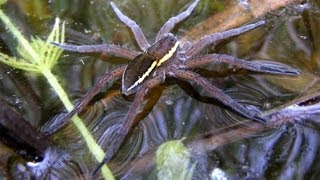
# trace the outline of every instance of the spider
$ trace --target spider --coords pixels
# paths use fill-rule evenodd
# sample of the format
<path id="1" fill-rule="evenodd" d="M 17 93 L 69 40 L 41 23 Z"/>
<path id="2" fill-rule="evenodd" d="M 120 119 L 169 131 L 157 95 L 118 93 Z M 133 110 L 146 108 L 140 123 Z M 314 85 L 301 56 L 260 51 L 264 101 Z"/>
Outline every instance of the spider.
<path id="1" fill-rule="evenodd" d="M 259 110 L 255 109 L 249 109 L 243 105 L 239 104 L 221 90 L 216 87 L 203 77 L 192 70 L 203 66 L 210 63 L 226 63 L 244 69 L 257 72 L 286 75 L 298 75 L 300 71 L 285 65 L 268 62 L 256 62 L 248 61 L 224 54 L 202 54 L 203 50 L 209 46 L 216 45 L 223 40 L 237 36 L 265 24 L 265 22 L 261 21 L 233 29 L 204 36 L 199 41 L 192 45 L 188 42 L 182 44 L 174 35 L 170 33 L 177 24 L 188 18 L 198 4 L 200 0 L 196 0 L 188 6 L 186 10 L 175 16 L 170 18 L 162 27 L 158 33 L 154 43 L 150 45 L 137 23 L 122 13 L 113 2 L 109 2 L 119 20 L 130 28 L 141 51 L 135 51 L 116 45 L 109 44 L 91 45 L 54 44 L 65 50 L 74 52 L 87 53 L 92 53 L 103 52 L 118 57 L 124 58 L 129 60 L 129 64 L 121 66 L 110 72 L 106 72 L 103 76 L 87 93 L 76 105 L 74 110 L 65 116 L 63 122 L 64 123 L 75 114 L 80 112 L 87 106 L 90 101 L 101 89 L 101 88 L 115 79 L 122 78 L 122 83 L 121 92 L 126 96 L 134 94 L 135 97 L 129 110 L 121 126 L 116 133 L 103 161 L 94 172 L 94 174 L 100 169 L 102 165 L 110 160 L 119 148 L 132 127 L 136 124 L 135 119 L 139 113 L 144 99 L 151 91 L 161 84 L 166 83 L 166 79 L 173 78 L 189 82 L 193 82 L 204 89 L 208 94 L 224 105 L 240 115 L 246 118 L 264 123 L 266 122 L 265 118 L 261 116 Z"/>

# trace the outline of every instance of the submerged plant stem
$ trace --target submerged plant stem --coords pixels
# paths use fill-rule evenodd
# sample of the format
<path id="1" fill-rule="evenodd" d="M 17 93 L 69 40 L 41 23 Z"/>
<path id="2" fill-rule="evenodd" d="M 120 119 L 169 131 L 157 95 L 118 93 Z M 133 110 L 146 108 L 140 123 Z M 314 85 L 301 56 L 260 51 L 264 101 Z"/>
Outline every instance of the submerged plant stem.
<path id="1" fill-rule="evenodd" d="M 46 78 L 53 89 L 57 94 L 67 110 L 70 112 L 74 109 L 74 107 L 63 88 L 59 83 L 55 75 L 51 71 L 52 66 L 48 65 L 45 60 L 45 57 L 41 56 L 40 52 L 37 51 L 21 33 L 0 8 L 0 18 L 5 25 L 6 30 L 10 31 L 17 40 L 17 41 L 25 51 L 25 52 L 29 54 L 31 58 L 30 59 L 26 59 L 17 62 L 26 63 L 31 67 L 31 66 L 39 72 Z M 105 155 L 104 151 L 100 147 L 95 140 L 80 118 L 76 115 L 72 117 L 72 121 L 81 134 L 85 141 L 90 152 L 91 152 L 98 162 L 102 161 Z M 105 179 L 114 179 L 113 175 L 109 168 L 105 164 L 102 168 L 102 174 Z M 49 64 L 54 62 L 59 59 L 58 55 L 57 58 L 52 58 Z M 0 0 L 0 6 L 6 1 Z M 61 36 L 64 41 L 64 29 Z M 54 55 L 49 52 L 47 56 Z M 58 25 L 59 27 L 59 23 L 55 23 Z M 58 36 L 59 38 L 59 34 L 55 34 Z M 10 59 L 14 61 L 14 58 Z M 1 61 L 5 63 L 7 61 Z M 12 65 L 14 66 L 18 64 Z"/>
<path id="2" fill-rule="evenodd" d="M 79 115 L 74 115 L 71 120 L 77 128 L 81 134 L 85 141 L 90 151 L 94 156 L 98 162 L 102 161 L 105 155 L 104 151 L 103 151 L 92 136 L 91 134 L 82 121 L 78 116 Z M 42 73 L 46 78 L 51 86 L 57 94 L 63 103 L 65 107 L 69 112 L 73 110 L 74 108 L 73 104 L 71 102 L 66 93 L 59 83 L 55 75 L 53 75 L 51 71 L 48 69 L 42 69 Z M 103 175 L 105 179 L 114 179 L 114 178 L 110 169 L 105 165 L 102 168 L 102 175 Z"/>
<path id="3" fill-rule="evenodd" d="M 37 52 L 35 51 L 34 50 L 30 44 L 24 37 L 20 32 L 19 30 L 15 28 L 15 26 L 10 20 L 3 12 L 0 8 L 0 18 L 6 26 L 5 27 L 9 29 L 9 30 L 13 35 L 26 50 L 33 58 L 33 60 L 37 62 L 37 64 L 40 60 L 38 59 L 40 58 Z"/>

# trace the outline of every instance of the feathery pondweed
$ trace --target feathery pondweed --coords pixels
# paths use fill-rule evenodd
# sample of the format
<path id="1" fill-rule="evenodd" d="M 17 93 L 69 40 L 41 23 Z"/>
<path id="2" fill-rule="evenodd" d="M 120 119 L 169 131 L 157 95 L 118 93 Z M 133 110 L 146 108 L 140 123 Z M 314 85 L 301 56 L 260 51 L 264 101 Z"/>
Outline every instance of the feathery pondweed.
<path id="1" fill-rule="evenodd" d="M 60 19 L 56 17 L 54 26 L 50 34 L 45 41 L 37 37 L 31 37 L 29 42 L 22 34 L 10 20 L 0 8 L 0 18 L 3 22 L 7 31 L 11 33 L 16 40 L 18 45 L 17 46 L 18 57 L 12 57 L 0 52 L 0 61 L 12 67 L 26 71 L 41 74 L 46 78 L 53 89 L 57 94 L 63 103 L 65 107 L 70 112 L 74 107 L 63 88 L 59 83 L 56 76 L 51 71 L 54 66 L 58 61 L 63 51 L 58 47 L 51 44 L 51 42 L 59 43 L 63 43 L 65 38 L 64 35 L 65 27 L 64 22 L 60 23 Z M 72 121 L 77 128 L 80 132 L 84 139 L 90 151 L 99 162 L 103 161 L 104 155 L 103 150 L 99 147 L 90 133 L 79 117 L 76 115 L 72 117 Z M 104 164 L 102 171 L 103 176 L 107 179 L 114 179 L 114 178 L 109 168 Z M 0 5 L 4 4 L 7 0 L 0 0 Z"/>

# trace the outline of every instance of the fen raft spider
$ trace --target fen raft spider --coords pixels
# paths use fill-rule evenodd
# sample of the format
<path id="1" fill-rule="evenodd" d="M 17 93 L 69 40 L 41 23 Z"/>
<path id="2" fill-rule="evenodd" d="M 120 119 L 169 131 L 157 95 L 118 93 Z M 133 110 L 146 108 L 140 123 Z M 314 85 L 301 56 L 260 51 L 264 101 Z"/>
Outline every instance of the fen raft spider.
<path id="1" fill-rule="evenodd" d="M 250 109 L 238 103 L 222 91 L 213 85 L 206 79 L 193 71 L 192 70 L 203 66 L 210 63 L 226 63 L 236 67 L 256 72 L 286 75 L 298 75 L 300 71 L 283 64 L 268 62 L 254 62 L 241 59 L 225 54 L 201 54 L 206 47 L 216 45 L 226 39 L 237 36 L 258 27 L 263 25 L 266 22 L 262 21 L 217 33 L 207 35 L 194 44 L 187 42 L 182 45 L 173 34 L 170 33 L 176 25 L 186 19 L 194 10 L 200 0 L 196 0 L 187 7 L 187 9 L 176 16 L 170 18 L 161 28 L 156 37 L 155 43 L 150 45 L 146 39 L 141 29 L 136 23 L 121 12 L 113 2 L 109 2 L 119 20 L 130 28 L 141 51 L 133 51 L 117 45 L 108 44 L 92 45 L 84 45 L 54 44 L 65 50 L 83 53 L 92 53 L 103 52 L 118 57 L 124 58 L 129 60 L 129 64 L 121 66 L 110 72 L 106 72 L 103 76 L 76 105 L 74 110 L 62 118 L 63 124 L 75 114 L 80 112 L 87 106 L 90 101 L 101 89 L 105 85 L 115 79 L 122 78 L 122 85 L 121 92 L 125 95 L 136 95 L 123 123 L 116 133 L 112 142 L 106 153 L 105 157 L 94 172 L 94 174 L 100 169 L 102 165 L 110 160 L 122 144 L 127 134 L 136 123 L 135 119 L 141 109 L 142 103 L 147 94 L 161 84 L 165 83 L 167 78 L 174 78 L 194 83 L 201 87 L 211 96 L 221 103 L 240 115 L 246 118 L 264 123 L 267 121 L 260 114 L 259 110 Z"/>

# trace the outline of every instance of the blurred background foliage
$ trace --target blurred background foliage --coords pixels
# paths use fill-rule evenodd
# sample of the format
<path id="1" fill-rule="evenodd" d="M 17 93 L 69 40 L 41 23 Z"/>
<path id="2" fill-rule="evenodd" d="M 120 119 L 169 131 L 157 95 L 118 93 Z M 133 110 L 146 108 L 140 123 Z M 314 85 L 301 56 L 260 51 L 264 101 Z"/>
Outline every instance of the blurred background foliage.
<path id="1" fill-rule="evenodd" d="M 155 151 L 159 145 L 169 140 L 186 138 L 186 144 L 191 151 L 192 160 L 195 164 L 193 178 L 217 177 L 213 174 L 218 169 L 224 171 L 227 178 L 306 178 L 310 179 L 319 177 L 319 127 L 319 80 L 320 60 L 319 41 L 320 21 L 319 0 L 297 1 L 268 0 L 264 1 L 222 0 L 202 0 L 190 17 L 173 31 L 180 39 L 195 41 L 204 35 L 263 19 L 267 22 L 265 26 L 225 42 L 219 46 L 210 48 L 206 51 L 226 53 L 249 60 L 270 60 L 287 64 L 302 70 L 302 75 L 298 77 L 274 76 L 252 73 L 223 65 L 210 65 L 197 71 L 238 101 L 245 104 L 254 105 L 262 109 L 274 121 L 266 127 L 246 120 L 214 103 L 202 103 L 190 97 L 176 85 L 163 87 L 163 94 L 149 115 L 141 121 L 128 137 L 125 144 L 110 163 L 113 173 L 122 178 L 155 177 L 154 162 Z M 66 37 L 69 44 L 92 44 L 107 43 L 118 44 L 137 50 L 137 45 L 130 31 L 115 16 L 106 0 L 24 0 L 9 0 L 3 9 L 26 36 L 34 35 L 45 37 L 50 31 L 56 16 L 66 21 Z M 71 123 L 70 125 L 47 136 L 49 143 L 47 151 L 42 156 L 46 159 L 38 164 L 26 164 L 26 160 L 16 154 L 16 147 L 9 148 L 0 144 L 0 177 L 8 177 L 14 179 L 38 177 L 45 178 L 75 178 L 84 179 L 89 178 L 96 164 L 86 149 L 83 140 Z M 0 98 L 16 111 L 37 130 L 34 135 L 36 137 L 64 111 L 63 107 L 42 77 L 27 74 L 0 64 Z M 111 70 L 121 63 L 127 63 L 124 59 L 114 58 L 104 54 L 81 54 L 65 52 L 54 72 L 60 76 L 60 81 L 75 102 L 85 94 L 105 71 Z M 116 81 L 108 90 L 104 89 L 82 115 L 88 127 L 104 149 L 108 147 L 108 141 L 123 120 L 131 103 L 130 99 L 119 95 L 120 82 Z M 149 42 L 153 42 L 157 32 L 165 21 L 187 7 L 189 0 L 123 0 L 114 2 L 121 10 L 140 25 Z M 2 24 L 0 38 L 0 50 L 10 55 L 15 55 L 15 40 L 6 31 Z M 153 92 L 152 97 L 157 98 L 159 92 Z"/>

